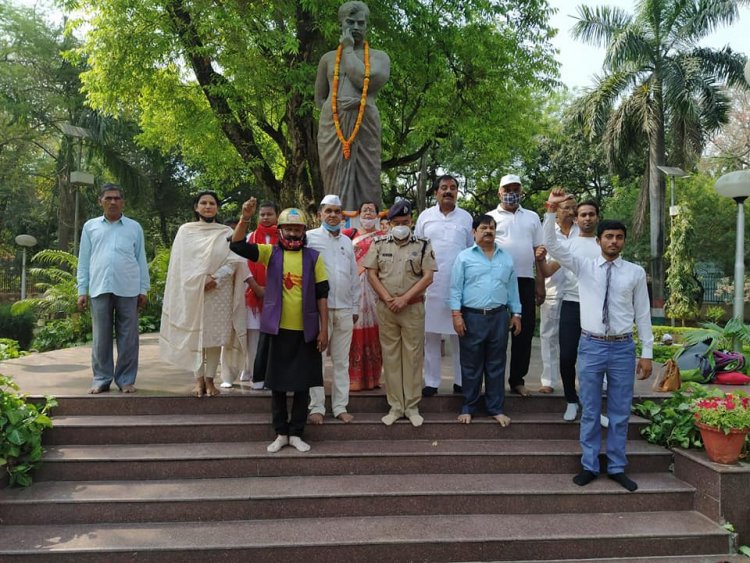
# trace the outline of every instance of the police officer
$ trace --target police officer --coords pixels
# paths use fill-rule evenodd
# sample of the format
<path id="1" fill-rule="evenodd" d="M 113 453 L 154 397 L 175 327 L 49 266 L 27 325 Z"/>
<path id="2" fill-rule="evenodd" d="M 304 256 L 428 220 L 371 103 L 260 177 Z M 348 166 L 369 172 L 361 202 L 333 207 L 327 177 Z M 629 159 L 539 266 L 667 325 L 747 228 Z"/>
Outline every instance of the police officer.
<path id="1" fill-rule="evenodd" d="M 379 321 L 379 336 L 382 350 L 387 399 L 391 409 L 381 420 L 388 427 L 404 415 L 416 428 L 424 422 L 418 411 L 418 404 L 421 398 L 421 377 L 423 365 L 424 339 L 424 292 L 432 282 L 437 266 L 430 242 L 426 239 L 414 236 L 411 231 L 412 219 L 412 204 L 405 200 L 400 200 L 391 207 L 387 215 L 390 227 L 389 234 L 376 238 L 364 260 L 370 284 L 380 298 L 376 309 Z"/>

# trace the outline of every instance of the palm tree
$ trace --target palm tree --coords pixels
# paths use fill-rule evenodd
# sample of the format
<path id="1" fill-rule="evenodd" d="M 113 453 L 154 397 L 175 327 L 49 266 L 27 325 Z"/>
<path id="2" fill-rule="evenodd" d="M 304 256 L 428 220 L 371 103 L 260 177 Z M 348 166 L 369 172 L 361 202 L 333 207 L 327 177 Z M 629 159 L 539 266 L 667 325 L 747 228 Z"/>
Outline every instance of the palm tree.
<path id="1" fill-rule="evenodd" d="M 690 168 L 701 154 L 708 136 L 726 122 L 730 104 L 724 89 L 728 85 L 745 86 L 743 78 L 744 57 L 727 47 L 717 50 L 697 46 L 699 41 L 720 26 L 732 24 L 738 17 L 738 6 L 750 4 L 750 0 L 638 0 L 634 15 L 615 7 L 578 7 L 578 20 L 573 29 L 574 37 L 588 43 L 606 48 L 603 76 L 596 77 L 596 84 L 576 102 L 577 116 L 590 138 L 602 138 L 611 166 L 615 166 L 629 156 L 643 151 L 645 141 L 649 149 L 641 200 L 644 204 L 647 189 L 650 213 L 650 254 L 654 305 L 661 306 L 664 300 L 664 229 L 665 181 L 657 167 L 665 164 L 668 143 L 670 165 Z"/>

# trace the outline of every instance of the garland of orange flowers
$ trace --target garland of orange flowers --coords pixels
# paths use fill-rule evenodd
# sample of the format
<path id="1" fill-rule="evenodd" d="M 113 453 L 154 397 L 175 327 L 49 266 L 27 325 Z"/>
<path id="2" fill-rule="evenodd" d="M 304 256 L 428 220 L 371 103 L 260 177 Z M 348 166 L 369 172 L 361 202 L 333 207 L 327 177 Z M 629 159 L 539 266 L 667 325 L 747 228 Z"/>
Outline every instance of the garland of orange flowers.
<path id="1" fill-rule="evenodd" d="M 364 62 L 365 68 L 364 81 L 356 123 L 349 139 L 345 139 L 342 132 L 337 107 L 337 97 L 339 81 L 339 72 L 343 45 L 339 44 L 336 55 L 332 89 L 332 107 L 333 119 L 337 136 L 342 146 L 342 151 L 345 159 L 349 160 L 351 152 L 351 145 L 354 141 L 362 123 L 365 109 L 369 84 L 370 74 L 369 46 L 367 40 L 364 43 Z"/>

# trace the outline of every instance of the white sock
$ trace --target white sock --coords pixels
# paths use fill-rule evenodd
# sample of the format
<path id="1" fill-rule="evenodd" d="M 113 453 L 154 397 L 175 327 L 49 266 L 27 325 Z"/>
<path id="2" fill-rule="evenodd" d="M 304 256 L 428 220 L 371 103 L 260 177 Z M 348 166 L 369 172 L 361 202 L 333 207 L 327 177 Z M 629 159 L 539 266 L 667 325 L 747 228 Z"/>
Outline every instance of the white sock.
<path id="1" fill-rule="evenodd" d="M 576 419 L 578 412 L 578 403 L 568 403 L 566 410 L 562 418 L 566 421 L 573 421 Z"/>
<path id="2" fill-rule="evenodd" d="M 267 446 L 267 451 L 270 453 L 276 453 L 282 449 L 285 446 L 289 444 L 289 440 L 288 436 L 284 435 L 278 435 L 276 439 L 272 443 Z"/>
<path id="3" fill-rule="evenodd" d="M 305 442 L 298 436 L 291 436 L 289 439 L 289 444 L 301 452 L 306 452 L 310 450 L 311 446 Z"/>

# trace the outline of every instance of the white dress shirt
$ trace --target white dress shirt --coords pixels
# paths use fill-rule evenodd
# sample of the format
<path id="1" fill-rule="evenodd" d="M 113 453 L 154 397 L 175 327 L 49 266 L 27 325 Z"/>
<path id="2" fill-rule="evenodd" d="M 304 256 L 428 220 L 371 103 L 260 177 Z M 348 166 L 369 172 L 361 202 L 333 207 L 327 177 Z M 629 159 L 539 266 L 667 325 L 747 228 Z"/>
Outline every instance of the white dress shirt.
<path id="1" fill-rule="evenodd" d="M 590 259 L 598 259 L 601 255 L 601 250 L 594 237 L 585 237 L 579 236 L 567 242 L 567 247 L 571 254 L 577 256 Z M 559 288 L 560 295 L 564 301 L 580 302 L 579 293 L 579 285 L 577 276 L 570 270 L 562 266 L 559 272 L 563 272 L 564 278 Z"/>
<path id="2" fill-rule="evenodd" d="M 324 262 L 328 276 L 328 282 L 330 287 L 328 297 L 328 308 L 333 309 L 352 309 L 352 314 L 358 314 L 361 288 L 356 261 L 351 240 L 339 231 L 337 235 L 332 234 L 322 227 L 307 231 L 307 246 L 319 252 Z"/>
<path id="3" fill-rule="evenodd" d="M 546 299 L 562 298 L 566 282 L 566 270 L 561 267 L 552 276 L 545 278 L 545 291 Z M 555 228 L 557 238 L 560 242 L 568 244 L 578 235 L 579 231 L 577 224 L 572 225 L 567 236 L 561 230 L 560 226 L 556 221 Z M 553 259 L 548 253 L 547 262 L 553 261 Z"/>
<path id="4" fill-rule="evenodd" d="M 442 214 L 438 204 L 423 211 L 418 217 L 415 228 L 415 235 L 430 239 L 438 269 L 434 275 L 432 284 L 426 289 L 425 314 L 425 331 L 441 334 L 455 334 L 450 308 L 448 304 L 450 293 L 451 271 L 457 255 L 463 250 L 472 246 L 474 242 L 472 231 L 472 217 L 468 212 L 458 207 L 447 214 Z"/>
<path id="5" fill-rule="evenodd" d="M 514 212 L 505 211 L 499 204 L 496 209 L 488 212 L 496 221 L 496 241 L 503 250 L 512 256 L 516 273 L 519 278 L 534 278 L 534 265 L 535 261 L 534 248 L 542 244 L 542 236 L 541 223 L 537 213 L 520 207 Z"/>
<path id="6" fill-rule="evenodd" d="M 639 338 L 642 344 L 641 357 L 650 359 L 653 355 L 653 337 L 650 315 L 650 304 L 647 290 L 646 273 L 642 267 L 618 257 L 612 263 L 608 303 L 610 335 L 626 334 L 632 332 L 634 322 L 637 326 Z M 569 248 L 557 241 L 554 228 L 555 213 L 546 213 L 543 228 L 544 244 L 559 263 L 573 272 L 578 278 L 581 302 L 580 315 L 582 329 L 596 335 L 605 335 L 605 328 L 601 318 L 606 288 L 606 267 L 607 261 L 601 254 L 595 259 L 585 258 L 571 253 Z"/>

